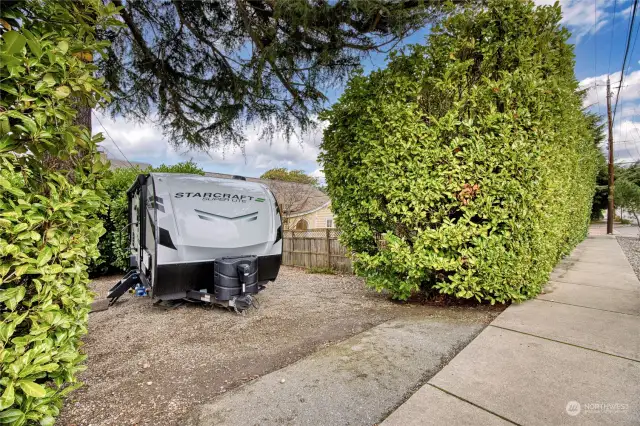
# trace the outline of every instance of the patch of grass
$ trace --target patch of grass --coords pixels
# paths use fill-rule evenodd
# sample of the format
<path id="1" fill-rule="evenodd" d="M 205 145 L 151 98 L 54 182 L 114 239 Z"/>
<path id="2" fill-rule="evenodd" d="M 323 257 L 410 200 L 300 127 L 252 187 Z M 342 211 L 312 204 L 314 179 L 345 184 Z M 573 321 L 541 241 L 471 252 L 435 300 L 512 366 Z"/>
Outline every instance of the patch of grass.
<path id="1" fill-rule="evenodd" d="M 330 268 L 326 267 L 311 267 L 306 269 L 307 274 L 318 274 L 335 275 L 336 273 L 335 271 Z"/>

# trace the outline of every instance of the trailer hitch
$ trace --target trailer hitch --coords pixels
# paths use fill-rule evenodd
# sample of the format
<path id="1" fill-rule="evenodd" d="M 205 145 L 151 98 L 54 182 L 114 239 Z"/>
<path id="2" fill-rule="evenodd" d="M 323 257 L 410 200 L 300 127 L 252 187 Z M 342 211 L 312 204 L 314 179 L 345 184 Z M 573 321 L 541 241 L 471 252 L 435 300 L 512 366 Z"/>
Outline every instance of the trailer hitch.
<path id="1" fill-rule="evenodd" d="M 239 314 L 251 307 L 258 308 L 255 299 L 249 294 L 245 294 L 243 295 L 234 297 L 228 302 L 230 307 L 233 307 L 235 312 Z"/>

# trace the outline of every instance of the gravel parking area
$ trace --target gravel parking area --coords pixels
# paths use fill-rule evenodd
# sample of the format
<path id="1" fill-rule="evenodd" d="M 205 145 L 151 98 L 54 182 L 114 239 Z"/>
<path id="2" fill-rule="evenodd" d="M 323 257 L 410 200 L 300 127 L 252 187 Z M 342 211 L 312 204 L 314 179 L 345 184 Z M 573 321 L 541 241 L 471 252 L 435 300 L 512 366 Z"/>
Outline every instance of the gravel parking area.
<path id="1" fill-rule="evenodd" d="M 268 285 L 266 290 L 258 295 L 260 309 L 252 309 L 241 315 L 219 308 L 190 303 L 169 310 L 154 306 L 150 298 L 137 298 L 127 294 L 114 306 L 105 311 L 92 313 L 89 322 L 89 333 L 85 340 L 84 350 L 88 356 L 88 368 L 80 377 L 85 385 L 69 397 L 58 421 L 61 425 L 177 425 L 194 406 L 213 401 L 217 396 L 256 378 L 290 364 L 321 348 L 343 340 L 388 320 L 416 316 L 456 322 L 487 324 L 505 308 L 501 306 L 445 306 L 396 303 L 365 287 L 361 279 L 351 276 L 308 274 L 302 269 L 282 267 L 277 281 Z M 97 279 L 91 286 L 102 298 L 120 276 Z"/>
<path id="2" fill-rule="evenodd" d="M 624 253 L 632 267 L 637 277 L 640 279 L 640 239 L 636 237 L 625 237 L 619 236 L 616 238 Z"/>

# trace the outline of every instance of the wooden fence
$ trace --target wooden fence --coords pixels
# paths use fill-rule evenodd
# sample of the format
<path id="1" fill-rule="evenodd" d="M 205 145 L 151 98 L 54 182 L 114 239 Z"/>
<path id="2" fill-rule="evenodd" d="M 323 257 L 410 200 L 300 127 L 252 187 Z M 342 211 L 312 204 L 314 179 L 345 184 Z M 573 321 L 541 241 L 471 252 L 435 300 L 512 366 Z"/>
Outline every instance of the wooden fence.
<path id="1" fill-rule="evenodd" d="M 348 256 L 347 249 L 339 243 L 338 238 L 340 232 L 336 229 L 314 229 L 310 230 L 288 230 L 284 231 L 283 240 L 283 265 L 296 266 L 308 268 L 328 268 L 339 272 L 352 273 L 352 268 L 351 260 Z"/>

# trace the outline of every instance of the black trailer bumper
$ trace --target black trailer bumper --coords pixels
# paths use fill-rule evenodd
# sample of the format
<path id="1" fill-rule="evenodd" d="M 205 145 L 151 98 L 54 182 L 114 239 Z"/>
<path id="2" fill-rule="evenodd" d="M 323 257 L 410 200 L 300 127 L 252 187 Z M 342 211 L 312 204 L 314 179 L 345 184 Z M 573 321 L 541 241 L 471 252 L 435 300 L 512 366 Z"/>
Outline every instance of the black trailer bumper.
<path id="1" fill-rule="evenodd" d="M 153 297 L 165 300 L 180 299 L 185 297 L 189 291 L 205 289 L 210 293 L 214 293 L 214 260 L 210 261 L 157 265 L 155 281 L 152 292 Z M 275 280 L 280 268 L 282 255 L 258 256 L 258 282 L 262 283 Z"/>

